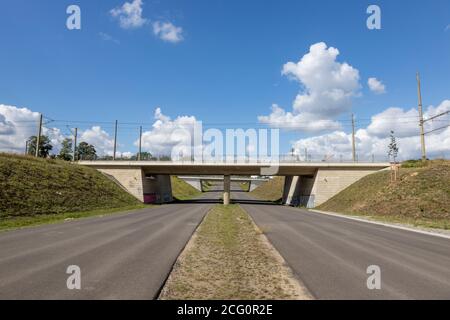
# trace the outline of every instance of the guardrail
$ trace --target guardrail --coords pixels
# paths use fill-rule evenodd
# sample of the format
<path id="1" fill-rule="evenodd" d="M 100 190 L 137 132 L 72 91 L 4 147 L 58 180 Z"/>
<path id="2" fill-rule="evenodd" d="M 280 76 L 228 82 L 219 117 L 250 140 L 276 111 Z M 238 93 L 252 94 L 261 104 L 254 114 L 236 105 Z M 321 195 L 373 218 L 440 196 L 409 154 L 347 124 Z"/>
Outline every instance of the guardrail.
<path id="1" fill-rule="evenodd" d="M 213 164 L 242 163 L 268 164 L 281 163 L 318 163 L 322 162 L 327 163 L 385 163 L 390 162 L 388 157 L 360 157 L 355 160 L 342 157 L 326 156 L 309 157 L 306 159 L 298 156 L 282 155 L 278 157 L 264 158 L 255 158 L 236 156 L 238 157 L 223 157 L 222 159 L 210 158 L 195 159 L 191 158 L 185 158 L 171 159 L 167 157 L 154 157 L 147 159 L 141 159 L 140 162 L 154 162 L 177 163 L 183 163 L 187 164 L 192 163 L 209 163 Z M 137 161 L 137 157 L 127 158 L 117 158 L 114 160 L 109 157 L 89 157 L 87 160 L 80 157 L 80 161 Z"/>

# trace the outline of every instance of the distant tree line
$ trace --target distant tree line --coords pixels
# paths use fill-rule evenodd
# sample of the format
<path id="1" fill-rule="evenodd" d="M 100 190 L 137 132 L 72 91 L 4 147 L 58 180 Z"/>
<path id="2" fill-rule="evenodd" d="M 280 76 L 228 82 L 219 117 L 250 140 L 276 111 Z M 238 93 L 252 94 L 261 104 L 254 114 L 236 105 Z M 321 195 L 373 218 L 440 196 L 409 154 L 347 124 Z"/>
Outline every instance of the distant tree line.
<path id="1" fill-rule="evenodd" d="M 38 156 L 45 158 L 54 158 L 66 161 L 72 161 L 74 156 L 73 147 L 73 143 L 71 139 L 67 138 L 64 139 L 61 144 L 61 148 L 58 154 L 49 154 L 53 148 L 53 146 L 48 136 L 42 135 L 40 138 L 39 145 Z M 75 160 L 93 160 L 97 159 L 97 154 L 96 150 L 94 146 L 85 142 L 80 142 L 77 146 L 75 154 Z M 36 151 L 37 137 L 32 135 L 28 140 L 27 154 L 31 155 L 35 155 Z"/>
<path id="2" fill-rule="evenodd" d="M 114 158 L 108 155 L 98 156 L 94 146 L 86 142 L 82 141 L 77 145 L 75 153 L 75 159 L 73 159 L 74 156 L 73 143 L 72 139 L 66 138 L 62 141 L 60 150 L 58 154 L 50 154 L 53 147 L 48 136 L 42 135 L 40 137 L 38 155 L 39 157 L 48 158 L 54 158 L 66 161 L 79 160 L 111 160 Z M 140 160 L 146 161 L 153 160 L 157 160 L 166 161 L 171 160 L 171 156 L 164 156 L 156 157 L 148 152 L 141 152 L 140 156 Z M 34 156 L 36 153 L 37 136 L 31 136 L 28 140 L 26 153 Z M 129 160 L 138 160 L 138 154 L 130 156 Z"/>

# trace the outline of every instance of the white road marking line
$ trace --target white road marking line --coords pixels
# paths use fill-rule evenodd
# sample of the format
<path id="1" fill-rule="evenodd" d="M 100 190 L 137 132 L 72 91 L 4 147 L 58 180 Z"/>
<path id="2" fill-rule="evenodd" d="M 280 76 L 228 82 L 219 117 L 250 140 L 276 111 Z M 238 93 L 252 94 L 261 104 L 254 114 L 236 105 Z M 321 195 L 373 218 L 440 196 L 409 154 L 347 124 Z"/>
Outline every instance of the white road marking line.
<path id="1" fill-rule="evenodd" d="M 450 235 L 445 234 L 431 231 L 427 231 L 419 229 L 412 227 L 400 226 L 398 225 L 381 222 L 371 220 L 367 219 L 350 216 L 345 215 L 341 214 L 318 210 L 312 209 L 308 209 L 308 211 L 310 211 L 323 214 L 337 217 L 369 223 L 384 226 L 398 229 L 408 231 L 424 234 L 443 238 L 448 239 L 450 239 Z"/>

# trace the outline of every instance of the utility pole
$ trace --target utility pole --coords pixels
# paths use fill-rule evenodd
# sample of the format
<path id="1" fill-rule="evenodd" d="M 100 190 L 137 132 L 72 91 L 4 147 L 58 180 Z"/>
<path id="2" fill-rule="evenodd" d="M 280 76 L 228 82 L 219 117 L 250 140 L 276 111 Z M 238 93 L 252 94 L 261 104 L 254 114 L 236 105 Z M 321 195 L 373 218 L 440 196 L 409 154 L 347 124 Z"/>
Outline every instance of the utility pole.
<path id="1" fill-rule="evenodd" d="M 352 156 L 353 162 L 356 162 L 356 156 L 355 139 L 355 126 L 354 115 L 352 112 Z"/>
<path id="2" fill-rule="evenodd" d="M 35 156 L 35 157 L 39 157 L 39 150 L 40 142 L 42 127 L 43 116 L 41 112 L 39 120 L 38 134 L 36 138 Z"/>
<path id="3" fill-rule="evenodd" d="M 77 161 L 77 128 L 75 128 L 74 131 L 74 139 L 73 156 L 73 161 Z"/>
<path id="4" fill-rule="evenodd" d="M 416 74 L 417 85 L 418 95 L 418 103 L 419 119 L 420 133 L 421 147 L 421 151 L 422 161 L 426 161 L 426 155 L 425 140 L 424 135 L 425 137 L 424 128 L 424 123 L 422 106 L 421 89 L 420 80 L 420 76 L 418 72 Z"/>
<path id="5" fill-rule="evenodd" d="M 28 153 L 28 148 L 29 140 L 26 140 L 25 155 L 29 154 Z"/>
<path id="6" fill-rule="evenodd" d="M 115 123 L 115 127 L 114 142 L 113 159 L 114 161 L 116 158 L 116 154 L 117 138 L 117 132 L 118 122 L 116 119 Z"/>
<path id="7" fill-rule="evenodd" d="M 141 151 L 142 135 L 142 126 L 140 126 L 139 137 L 139 150 L 138 156 L 137 158 L 139 162 L 141 159 Z"/>

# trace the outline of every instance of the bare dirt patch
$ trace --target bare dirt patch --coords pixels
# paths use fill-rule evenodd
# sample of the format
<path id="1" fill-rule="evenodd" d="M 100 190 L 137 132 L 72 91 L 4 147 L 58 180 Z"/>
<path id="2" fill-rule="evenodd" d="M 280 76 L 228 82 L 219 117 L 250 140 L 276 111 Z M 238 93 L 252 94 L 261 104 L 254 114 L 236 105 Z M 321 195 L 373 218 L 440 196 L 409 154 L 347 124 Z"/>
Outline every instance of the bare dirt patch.
<path id="1" fill-rule="evenodd" d="M 310 294 L 294 275 L 283 259 L 257 228 L 247 213 L 237 205 L 224 206 L 218 205 L 210 211 L 178 259 L 158 299 L 311 299 Z"/>

